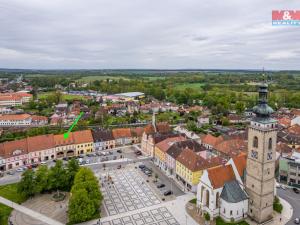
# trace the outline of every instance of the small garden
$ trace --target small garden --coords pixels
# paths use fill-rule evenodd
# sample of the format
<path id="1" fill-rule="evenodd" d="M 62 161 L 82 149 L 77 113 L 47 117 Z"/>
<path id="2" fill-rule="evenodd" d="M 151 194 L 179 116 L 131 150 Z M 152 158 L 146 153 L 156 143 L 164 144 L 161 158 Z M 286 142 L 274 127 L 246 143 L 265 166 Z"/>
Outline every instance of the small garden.
<path id="1" fill-rule="evenodd" d="M 280 202 L 279 198 L 276 196 L 274 198 L 273 206 L 273 210 L 277 212 L 277 213 L 281 213 L 283 209 L 283 207 L 281 203 Z"/>

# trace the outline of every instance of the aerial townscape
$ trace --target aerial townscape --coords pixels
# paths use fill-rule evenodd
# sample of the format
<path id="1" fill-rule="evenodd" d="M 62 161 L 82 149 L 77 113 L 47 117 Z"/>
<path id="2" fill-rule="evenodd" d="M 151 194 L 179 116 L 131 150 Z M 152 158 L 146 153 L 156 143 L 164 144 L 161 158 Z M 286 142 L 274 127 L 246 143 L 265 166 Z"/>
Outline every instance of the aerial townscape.
<path id="1" fill-rule="evenodd" d="M 273 0 L 267 2 L 230 0 L 225 2 L 197 1 L 156 1 L 57 0 L 49 1 L 30 0 L 26 1 L 13 0 L 0 3 L 0 95 L 0 225 L 249 225 L 285 225 L 300 224 L 300 88 L 299 47 L 292 44 L 299 41 L 300 11 L 295 2 L 280 2 Z"/>

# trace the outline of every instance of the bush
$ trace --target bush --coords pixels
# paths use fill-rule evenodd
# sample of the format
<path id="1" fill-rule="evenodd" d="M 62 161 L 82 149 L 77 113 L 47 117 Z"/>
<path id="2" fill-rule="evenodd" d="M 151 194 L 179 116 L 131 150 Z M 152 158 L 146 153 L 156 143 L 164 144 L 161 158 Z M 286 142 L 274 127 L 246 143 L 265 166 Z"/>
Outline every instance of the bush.
<path id="1" fill-rule="evenodd" d="M 279 213 L 281 213 L 283 209 L 283 207 L 281 203 L 280 202 L 279 198 L 276 196 L 274 198 L 273 206 L 273 210 Z"/>
<path id="2" fill-rule="evenodd" d="M 208 221 L 210 220 L 210 214 L 206 212 L 204 215 L 205 220 Z"/>
<path id="3" fill-rule="evenodd" d="M 189 202 L 193 204 L 196 204 L 197 200 L 196 198 L 193 199 L 189 201 Z"/>

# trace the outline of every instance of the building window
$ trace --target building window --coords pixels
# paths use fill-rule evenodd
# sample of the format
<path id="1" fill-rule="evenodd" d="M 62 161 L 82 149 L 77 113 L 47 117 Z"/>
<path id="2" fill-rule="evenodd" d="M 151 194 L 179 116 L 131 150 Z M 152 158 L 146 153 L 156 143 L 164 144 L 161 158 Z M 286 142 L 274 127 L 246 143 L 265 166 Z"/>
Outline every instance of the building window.
<path id="1" fill-rule="evenodd" d="M 253 146 L 254 148 L 258 148 L 258 139 L 256 135 L 253 139 Z"/>
<path id="2" fill-rule="evenodd" d="M 269 138 L 268 149 L 271 150 L 272 150 L 272 138 Z"/>
<path id="3" fill-rule="evenodd" d="M 251 157 L 257 159 L 258 157 L 258 152 L 253 150 L 251 150 Z"/>
<path id="4" fill-rule="evenodd" d="M 230 216 L 232 216 L 233 212 L 232 214 L 232 209 L 230 212 Z"/>
<path id="5" fill-rule="evenodd" d="M 223 210 L 224 215 L 226 212 L 225 207 Z"/>

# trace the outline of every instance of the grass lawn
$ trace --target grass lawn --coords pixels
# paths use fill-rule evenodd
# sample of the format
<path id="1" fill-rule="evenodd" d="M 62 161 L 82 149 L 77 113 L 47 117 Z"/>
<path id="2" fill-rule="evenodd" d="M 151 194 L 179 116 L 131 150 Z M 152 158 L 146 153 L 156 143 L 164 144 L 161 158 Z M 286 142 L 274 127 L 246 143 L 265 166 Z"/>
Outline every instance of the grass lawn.
<path id="1" fill-rule="evenodd" d="M 187 88 L 198 89 L 198 90 L 200 89 L 201 91 L 202 87 L 203 85 L 204 87 L 205 83 L 184 83 L 182 84 L 178 84 L 174 87 L 178 90 L 183 90 Z"/>
<path id="2" fill-rule="evenodd" d="M 17 191 L 17 183 L 13 184 L 12 184 L 0 186 L 0 196 L 1 196 L 19 204 L 25 201 L 26 199 L 24 196 L 20 195 Z M 0 224 L 3 225 L 7 224 L 7 221 L 10 214 L 12 210 L 13 209 L 2 204 L 0 204 Z"/>
<path id="3" fill-rule="evenodd" d="M 72 100 L 76 99 L 81 100 L 86 100 L 86 97 L 84 96 L 76 95 L 66 94 L 62 94 L 62 99 L 65 100 Z M 55 92 L 44 92 L 39 94 L 38 93 L 38 98 L 40 99 L 44 99 L 48 97 L 48 96 L 53 94 Z"/>

